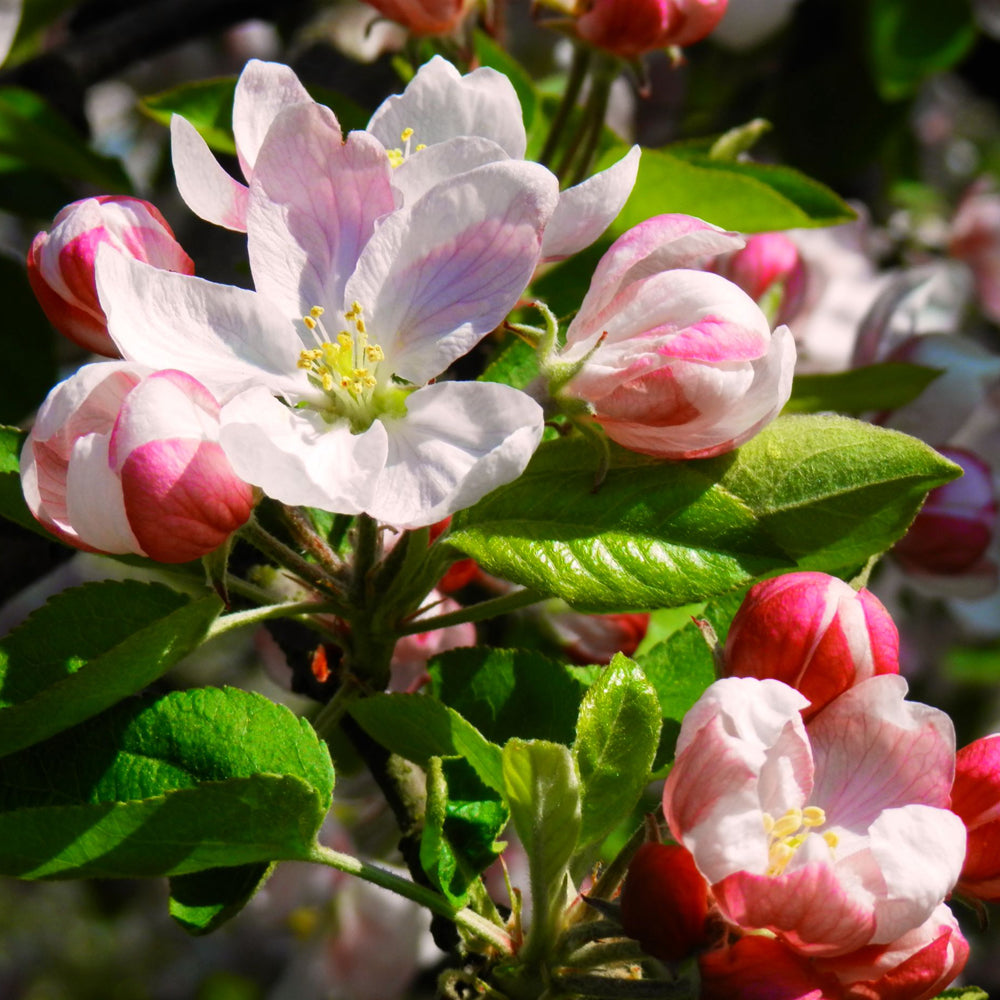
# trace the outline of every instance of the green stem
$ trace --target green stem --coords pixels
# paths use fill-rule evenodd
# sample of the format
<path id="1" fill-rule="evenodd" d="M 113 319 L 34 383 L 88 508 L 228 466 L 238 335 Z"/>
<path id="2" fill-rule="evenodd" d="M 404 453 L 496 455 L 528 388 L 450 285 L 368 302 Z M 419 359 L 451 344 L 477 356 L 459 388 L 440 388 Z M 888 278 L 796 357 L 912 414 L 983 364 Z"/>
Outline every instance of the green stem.
<path id="1" fill-rule="evenodd" d="M 205 639 L 211 639 L 238 628 L 276 618 L 329 613 L 333 613 L 333 606 L 329 603 L 317 601 L 297 601 L 275 604 L 269 604 L 265 606 L 232 613 L 219 618 L 213 623 Z"/>
<path id="2" fill-rule="evenodd" d="M 646 826 L 642 823 L 614 858 L 603 871 L 586 896 L 598 900 L 611 900 L 624 878 L 632 858 L 646 839 Z M 573 912 L 570 917 L 570 924 L 599 920 L 600 915 L 594 907 L 581 907 Z"/>
<path id="3" fill-rule="evenodd" d="M 308 514 L 300 507 L 283 506 L 282 508 L 286 523 L 300 545 L 311 553 L 323 569 L 330 575 L 335 578 L 342 574 L 344 568 L 341 561 L 327 543 L 317 532 Z"/>
<path id="4" fill-rule="evenodd" d="M 461 928 L 490 944 L 507 956 L 513 955 L 513 944 L 504 930 L 467 908 L 457 909 L 442 895 L 377 866 L 361 861 L 354 857 L 317 844 L 313 848 L 309 860 L 355 876 L 394 892 L 423 906 L 434 913 L 452 921 Z"/>
<path id="5" fill-rule="evenodd" d="M 368 608 L 368 585 L 371 571 L 377 563 L 379 555 L 379 531 L 377 522 L 368 515 L 362 513 L 356 523 L 352 581 L 350 589 L 351 602 L 355 607 Z"/>
<path id="6" fill-rule="evenodd" d="M 478 622 L 525 607 L 543 600 L 545 596 L 525 588 L 502 596 L 477 603 L 454 612 L 427 618 L 413 619 L 407 624 L 401 625 L 397 631 L 398 635 L 402 636 L 427 632 L 458 624 Z"/>
<path id="7" fill-rule="evenodd" d="M 566 968 L 581 969 L 590 969 L 608 965 L 637 964 L 648 958 L 636 940 L 620 938 L 612 940 L 593 942 L 582 947 L 565 957 L 562 963 Z"/>
<path id="8" fill-rule="evenodd" d="M 575 47 L 567 84 L 558 109 L 539 157 L 539 161 L 542 165 L 549 166 L 553 158 L 564 130 L 575 106 L 588 70 L 593 51 L 581 45 Z"/>

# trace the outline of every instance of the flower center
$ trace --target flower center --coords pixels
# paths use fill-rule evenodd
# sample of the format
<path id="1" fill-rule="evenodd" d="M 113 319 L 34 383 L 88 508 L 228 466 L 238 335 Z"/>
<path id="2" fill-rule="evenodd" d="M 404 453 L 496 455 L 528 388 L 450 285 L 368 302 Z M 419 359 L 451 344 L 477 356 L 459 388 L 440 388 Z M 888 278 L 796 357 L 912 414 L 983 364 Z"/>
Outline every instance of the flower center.
<path id="1" fill-rule="evenodd" d="M 353 434 L 363 432 L 378 416 L 400 416 L 406 413 L 405 400 L 408 390 L 392 383 L 380 369 L 386 355 L 378 343 L 370 343 L 360 303 L 355 301 L 348 312 L 343 314 L 347 327 L 331 338 L 320 322 L 325 310 L 319 306 L 313 306 L 301 322 L 320 340 L 317 347 L 301 350 L 296 367 L 305 370 L 311 383 L 325 394 L 324 404 L 318 407 L 330 421 L 345 417 L 350 423 Z"/>
<path id="2" fill-rule="evenodd" d="M 408 127 L 403 129 L 400 137 L 403 144 L 402 148 L 395 148 L 387 150 L 387 154 L 391 167 L 396 168 L 406 161 L 411 152 L 411 143 L 414 133 L 413 128 Z M 420 151 L 426 148 L 426 144 L 417 144 L 412 151 L 415 152 Z"/>
<path id="3" fill-rule="evenodd" d="M 777 876 L 783 873 L 796 851 L 809 836 L 811 829 L 821 826 L 826 822 L 825 810 L 816 806 L 809 806 L 804 809 L 796 808 L 789 809 L 783 816 L 776 820 L 768 813 L 763 813 L 764 830 L 769 839 L 768 866 L 766 873 L 771 876 Z M 826 831 L 821 836 L 831 850 L 835 849 L 838 843 L 838 836 L 833 831 Z"/>

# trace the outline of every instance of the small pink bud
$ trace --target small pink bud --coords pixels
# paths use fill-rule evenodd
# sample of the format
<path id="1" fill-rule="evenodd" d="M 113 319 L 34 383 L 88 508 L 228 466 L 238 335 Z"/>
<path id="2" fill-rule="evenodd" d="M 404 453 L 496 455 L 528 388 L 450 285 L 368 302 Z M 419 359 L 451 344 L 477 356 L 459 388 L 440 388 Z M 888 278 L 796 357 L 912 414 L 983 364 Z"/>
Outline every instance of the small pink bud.
<path id="1" fill-rule="evenodd" d="M 715 271 L 738 285 L 758 303 L 771 295 L 778 295 L 774 310 L 775 322 L 788 323 L 803 305 L 806 283 L 806 269 L 797 245 L 782 232 L 755 234 L 748 238 L 745 247 L 720 259 L 714 266 Z"/>
<path id="2" fill-rule="evenodd" d="M 681 846 L 652 842 L 641 845 L 631 862 L 621 893 L 621 922 L 627 935 L 637 940 L 648 954 L 665 961 L 675 961 L 685 958 L 706 943 L 709 904 L 707 883 L 697 868 L 691 853 Z"/>
<path id="3" fill-rule="evenodd" d="M 939 575 L 959 575 L 976 571 L 994 535 L 998 508 L 992 474 L 988 465 L 975 455 L 962 449 L 942 448 L 940 453 L 964 468 L 963 476 L 932 490 L 908 532 L 892 550 L 894 556 L 905 569 L 922 574 Z"/>
<path id="4" fill-rule="evenodd" d="M 821 973 L 806 956 L 798 954 L 779 939 L 761 936 L 743 936 L 728 946 L 702 954 L 698 960 L 701 979 L 700 1000 L 842 1000 L 843 994 L 837 981 L 833 976 Z"/>
<path id="5" fill-rule="evenodd" d="M 994 734 L 975 741 L 959 750 L 956 756 L 956 770 L 951 807 L 965 822 L 967 830 L 967 853 L 957 889 L 961 893 L 990 902 L 1000 902 L 1000 734 Z"/>
<path id="6" fill-rule="evenodd" d="M 803 715 L 808 719 L 849 687 L 876 675 L 898 673 L 899 634 L 886 609 L 875 596 L 865 589 L 856 591 L 843 581 L 821 572 L 797 572 L 764 581 L 751 588 L 732 622 L 725 648 L 725 675 L 779 680 L 797 689 L 811 701 Z"/>
<path id="7" fill-rule="evenodd" d="M 108 333 L 106 318 L 97 295 L 94 270 L 98 248 L 103 244 L 110 245 L 121 253 L 159 268 L 191 275 L 195 272 L 193 262 L 176 241 L 172 230 L 158 210 L 148 202 L 128 196 L 100 196 L 71 203 L 57 214 L 51 231 L 37 234 L 28 253 L 27 262 L 29 282 L 48 319 L 59 332 L 87 350 L 113 357 L 120 355 Z"/>
<path id="8" fill-rule="evenodd" d="M 569 658 L 575 663 L 582 665 L 597 664 L 608 664 L 617 652 L 632 656 L 647 633 L 650 615 L 646 613 L 587 614 L 570 610 L 553 611 L 548 617 L 548 621 Z"/>
<path id="9" fill-rule="evenodd" d="M 634 59 L 646 53 L 671 46 L 688 46 L 702 39 L 712 31 L 725 14 L 728 0 L 593 0 L 578 18 L 576 26 L 579 37 L 596 47 L 604 49 L 624 59 Z"/>
<path id="10" fill-rule="evenodd" d="M 86 366 L 54 389 L 43 404 L 21 454 L 22 484 L 27 504 L 40 523 L 69 544 L 91 551 L 140 554 L 165 563 L 186 562 L 212 552 L 249 518 L 253 504 L 253 489 L 235 475 L 217 440 L 219 405 L 207 390 L 190 376 L 178 371 L 153 372 L 126 362 L 106 362 Z"/>
<path id="11" fill-rule="evenodd" d="M 365 0 L 369 4 L 386 17 L 401 24 L 414 34 L 421 35 L 440 35 L 452 32 L 461 22 L 471 7 L 471 0 Z"/>

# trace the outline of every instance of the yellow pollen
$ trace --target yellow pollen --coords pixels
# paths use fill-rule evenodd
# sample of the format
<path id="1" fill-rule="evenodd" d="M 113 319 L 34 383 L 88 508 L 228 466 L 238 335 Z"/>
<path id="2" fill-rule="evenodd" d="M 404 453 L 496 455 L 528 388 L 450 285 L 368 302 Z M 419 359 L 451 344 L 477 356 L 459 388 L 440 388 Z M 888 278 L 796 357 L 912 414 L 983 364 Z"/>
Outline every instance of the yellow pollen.
<path id="1" fill-rule="evenodd" d="M 415 148 L 415 151 L 421 151 L 427 148 L 427 144 L 417 144 Z"/>
<path id="2" fill-rule="evenodd" d="M 799 830 L 802 825 L 802 810 L 797 808 L 792 808 L 783 816 L 775 822 L 771 835 L 780 840 L 789 836 Z"/>
<path id="3" fill-rule="evenodd" d="M 839 842 L 839 837 L 832 831 L 827 831 L 822 834 L 823 839 L 832 850 L 838 846 Z"/>
<path id="4" fill-rule="evenodd" d="M 404 143 L 409 141 L 412 137 L 414 133 L 413 128 L 409 127 L 403 129 L 400 136 L 401 139 Z"/>
<path id="5" fill-rule="evenodd" d="M 312 316 L 308 315 L 303 317 L 303 322 L 306 327 L 310 330 L 314 330 L 317 325 L 316 320 Z"/>
<path id="6" fill-rule="evenodd" d="M 807 827 L 816 827 L 826 823 L 825 811 L 820 807 L 815 806 L 811 806 L 802 811 L 802 824 Z"/>
<path id="7" fill-rule="evenodd" d="M 393 168 L 397 168 L 404 162 L 405 158 L 403 151 L 397 148 L 386 150 L 390 165 Z"/>
<path id="8" fill-rule="evenodd" d="M 796 851 L 808 838 L 810 829 L 823 825 L 826 821 L 825 811 L 821 807 L 809 806 L 804 809 L 792 808 L 776 821 L 769 813 L 762 813 L 764 831 L 769 841 L 767 874 L 773 876 L 781 875 L 793 857 Z M 831 850 L 837 846 L 838 838 L 832 831 L 827 831 L 820 835 Z"/>
<path id="9" fill-rule="evenodd" d="M 323 315 L 325 311 L 323 307 L 316 305 L 311 308 L 309 314 L 312 318 L 317 319 Z"/>

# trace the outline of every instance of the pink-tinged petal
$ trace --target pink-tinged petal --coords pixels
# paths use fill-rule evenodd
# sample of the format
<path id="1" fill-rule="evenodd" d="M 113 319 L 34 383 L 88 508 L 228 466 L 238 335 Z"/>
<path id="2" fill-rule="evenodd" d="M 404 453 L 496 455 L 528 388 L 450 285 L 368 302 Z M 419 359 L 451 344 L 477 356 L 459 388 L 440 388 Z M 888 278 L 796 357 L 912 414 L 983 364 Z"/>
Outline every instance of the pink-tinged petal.
<path id="1" fill-rule="evenodd" d="M 465 353 L 504 319 L 527 285 L 537 263 L 542 231 L 559 197 L 554 176 L 540 165 L 518 161 L 490 163 L 435 187 L 409 209 L 398 210 L 384 220 L 364 250 L 357 270 L 346 288 L 346 299 L 363 304 L 371 339 L 382 346 L 391 371 L 415 384 L 424 384 Z"/>
<path id="2" fill-rule="evenodd" d="M 484 164 L 510 159 L 505 151 L 492 140 L 478 137 L 459 137 L 440 142 L 412 154 L 392 172 L 392 185 L 401 193 L 403 205 L 412 205 L 437 184 Z"/>
<path id="3" fill-rule="evenodd" d="M 877 927 L 871 943 L 889 943 L 924 922 L 955 886 L 962 868 L 966 849 L 965 827 L 961 819 L 947 809 L 923 805 L 908 805 L 884 810 L 870 827 L 871 853 L 885 880 L 886 892 L 876 899 Z"/>
<path id="4" fill-rule="evenodd" d="M 816 763 L 814 801 L 823 804 L 829 823 L 858 831 L 867 829 L 883 810 L 914 804 L 947 808 L 954 772 L 954 729 L 947 714 L 925 705 L 905 701 L 907 682 L 897 675 L 879 675 L 859 684 L 839 696 L 810 722 L 808 728 Z"/>
<path id="5" fill-rule="evenodd" d="M 301 317 L 316 305 L 338 312 L 343 308 L 345 284 L 375 228 L 376 221 L 395 208 L 388 160 L 380 144 L 365 132 L 352 132 L 344 143 L 335 116 L 327 108 L 316 104 L 300 104 L 284 110 L 276 119 L 256 163 L 248 212 L 248 249 L 256 290 L 291 318 Z M 333 338 L 343 324 L 335 316 L 329 320 Z"/>
<path id="6" fill-rule="evenodd" d="M 233 106 L 233 130 L 240 166 L 248 183 L 252 176 L 256 159 L 268 130 L 276 117 L 284 108 L 301 103 L 312 103 L 312 98 L 291 68 L 283 64 L 252 59 L 245 66 L 236 85 Z"/>
<path id="7" fill-rule="evenodd" d="M 585 248 L 595 241 L 616 218 L 630 195 L 636 179 L 640 160 L 640 147 L 636 145 L 612 166 L 561 193 L 557 207 L 545 231 L 542 246 L 542 260 L 547 261 L 561 260 Z"/>
<path id="8" fill-rule="evenodd" d="M 668 269 L 680 268 L 699 269 L 718 254 L 738 249 L 745 244 L 743 238 L 694 217 L 680 214 L 667 214 L 651 218 L 630 229 L 616 240 L 600 260 L 580 309 L 567 333 L 567 343 L 571 346 L 580 341 L 596 338 L 602 331 L 605 318 L 603 314 L 622 291 L 635 282 Z"/>
<path id="9" fill-rule="evenodd" d="M 413 128 L 412 143 L 430 145 L 460 136 L 479 136 L 496 142 L 512 159 L 523 159 L 527 147 L 520 103 L 512 85 L 506 76 L 488 67 L 481 67 L 464 76 L 442 57 L 436 56 L 420 68 L 403 93 L 389 98 L 378 108 L 369 123 L 368 129 L 388 149 L 402 147 L 402 131 Z"/>
<path id="10" fill-rule="evenodd" d="M 166 563 L 184 562 L 204 556 L 218 547 L 249 518 L 253 505 L 253 488 L 236 478 L 218 442 L 177 438 L 146 443 L 131 451 L 121 469 L 121 489 L 129 524 L 143 552 L 152 559 Z"/>
<path id="11" fill-rule="evenodd" d="M 401 528 L 423 527 L 474 503 L 487 493 L 515 478 L 523 471 L 541 438 L 543 419 L 542 409 L 527 395 L 502 384 L 479 382 L 439 382 L 408 395 L 406 417 L 384 422 L 388 438 L 388 455 L 367 510 L 371 516 Z"/>
<path id="12" fill-rule="evenodd" d="M 872 894 L 861 885 L 847 882 L 827 864 L 812 863 L 778 876 L 760 875 L 739 871 L 711 886 L 716 899 L 726 917 L 744 928 L 764 929 L 780 934 L 799 952 L 816 955 L 836 955 L 851 951 L 868 943 L 875 928 Z"/>
<path id="13" fill-rule="evenodd" d="M 960 749 L 956 755 L 956 774 L 951 797 L 951 807 L 965 822 L 971 830 L 1000 820 L 1000 734 L 992 734 L 979 739 Z"/>
<path id="14" fill-rule="evenodd" d="M 22 12 L 23 0 L 5 0 L 0 6 L 0 65 L 5 61 L 16 35 Z"/>
<path id="15" fill-rule="evenodd" d="M 252 383 L 266 383 L 274 392 L 300 393 L 308 390 L 308 381 L 296 367 L 302 344 L 290 320 L 263 297 L 251 291 L 156 269 L 102 249 L 98 257 L 97 278 L 101 300 L 108 317 L 109 331 L 125 357 L 155 369 L 182 369 L 197 378 L 221 401 L 225 394 Z"/>
<path id="16" fill-rule="evenodd" d="M 701 985 L 700 1000 L 843 1000 L 839 985 L 830 973 L 821 973 L 810 959 L 798 954 L 779 939 L 757 935 L 750 935 L 738 939 L 728 946 L 705 953 L 699 959 Z"/>
<path id="17" fill-rule="evenodd" d="M 352 435 L 346 422 L 331 425 L 315 410 L 290 408 L 277 401 L 264 387 L 245 391 L 224 406 L 220 414 L 220 442 L 234 470 L 242 479 L 259 487 L 269 496 L 286 504 L 312 506 L 339 513 L 358 514 L 366 509 L 387 455 L 386 435 L 382 424 L 376 420 L 363 434 Z"/>
<path id="18" fill-rule="evenodd" d="M 171 156 L 177 186 L 183 200 L 194 213 L 206 221 L 237 232 L 245 232 L 248 189 L 223 169 L 203 139 L 191 124 L 176 114 L 171 120 Z"/>
<path id="19" fill-rule="evenodd" d="M 78 438 L 74 443 L 66 478 L 67 514 L 70 527 L 84 544 L 100 551 L 115 554 L 133 553 L 142 555 L 142 547 L 129 527 L 120 480 L 111 468 L 108 459 L 109 434 L 90 434 Z"/>

